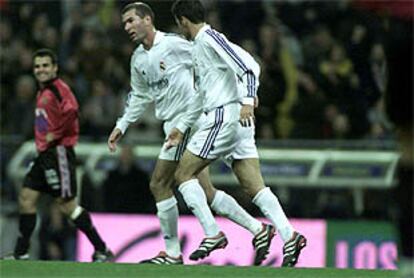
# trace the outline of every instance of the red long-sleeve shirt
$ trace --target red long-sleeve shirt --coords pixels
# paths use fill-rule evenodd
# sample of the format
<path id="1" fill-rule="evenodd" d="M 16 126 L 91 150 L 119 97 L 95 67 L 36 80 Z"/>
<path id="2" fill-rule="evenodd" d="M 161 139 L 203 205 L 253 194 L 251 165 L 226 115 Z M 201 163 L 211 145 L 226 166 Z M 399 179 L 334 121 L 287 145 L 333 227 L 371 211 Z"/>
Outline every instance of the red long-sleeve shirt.
<path id="1" fill-rule="evenodd" d="M 37 149 L 40 152 L 44 151 L 49 148 L 58 145 L 73 146 L 77 143 L 79 135 L 78 103 L 73 93 L 67 84 L 59 78 L 57 78 L 47 83 L 42 89 L 38 91 L 35 115 L 35 123 L 34 127 L 35 131 L 35 141 Z"/>

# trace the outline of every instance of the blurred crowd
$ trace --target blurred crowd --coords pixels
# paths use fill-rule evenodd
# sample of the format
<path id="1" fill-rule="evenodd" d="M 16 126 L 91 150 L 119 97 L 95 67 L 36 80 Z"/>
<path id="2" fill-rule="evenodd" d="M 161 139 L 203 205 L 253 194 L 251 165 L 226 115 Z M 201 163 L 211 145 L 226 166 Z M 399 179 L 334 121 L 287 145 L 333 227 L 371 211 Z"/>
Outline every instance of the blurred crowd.
<path id="1" fill-rule="evenodd" d="M 256 57 L 262 67 L 259 93 L 260 105 L 257 111 L 257 137 L 264 139 L 294 138 L 307 139 L 358 139 L 365 138 L 382 139 L 392 137 L 391 124 L 385 115 L 383 98 L 387 80 L 387 32 L 405 32 L 386 17 L 358 9 L 349 1 L 204 1 L 208 10 L 207 20 L 212 26 L 228 35 L 229 39 L 241 45 Z M 130 1 L 97 0 L 49 1 L 6 1 L 0 5 L 2 15 L 0 23 L 2 95 L 1 126 L 3 134 L 15 134 L 30 138 L 32 134 L 32 114 L 19 112 L 33 109 L 36 85 L 31 74 L 31 55 L 36 48 L 47 47 L 59 52 L 60 76 L 72 86 L 81 105 L 81 134 L 100 141 L 108 135 L 118 117 L 122 114 L 124 102 L 129 89 L 129 58 L 135 47 L 128 39 L 120 19 L 120 8 Z M 160 123 L 155 120 L 151 109 L 138 124 L 136 129 L 130 129 L 130 136 L 146 138 L 160 138 L 161 134 Z M 172 1 L 149 1 L 156 14 L 156 25 L 160 30 L 172 32 L 176 31 L 169 9 Z"/>

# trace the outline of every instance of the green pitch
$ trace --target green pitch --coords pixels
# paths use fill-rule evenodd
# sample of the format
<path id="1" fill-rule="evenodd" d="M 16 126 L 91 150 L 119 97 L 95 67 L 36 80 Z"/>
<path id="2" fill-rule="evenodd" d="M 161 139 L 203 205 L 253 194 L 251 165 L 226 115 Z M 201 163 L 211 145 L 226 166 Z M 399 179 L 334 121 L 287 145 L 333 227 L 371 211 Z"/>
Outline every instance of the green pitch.
<path id="1" fill-rule="evenodd" d="M 310 277 L 320 278 L 345 277 L 354 278 L 377 277 L 391 278 L 398 277 L 398 271 L 370 270 L 336 269 L 332 268 L 322 268 L 318 269 L 306 268 L 287 269 L 267 267 L 248 267 L 193 265 L 177 266 L 165 266 L 111 263 L 84 263 L 62 262 L 28 261 L 0 261 L 0 277 L 17 277 L 21 278 L 32 277 L 97 277 L 101 278 L 108 277 L 115 277 L 119 278 L 128 277 L 193 277 L 212 277 L 216 278 L 227 277 L 250 277 L 254 278 L 269 277 L 305 278 Z"/>

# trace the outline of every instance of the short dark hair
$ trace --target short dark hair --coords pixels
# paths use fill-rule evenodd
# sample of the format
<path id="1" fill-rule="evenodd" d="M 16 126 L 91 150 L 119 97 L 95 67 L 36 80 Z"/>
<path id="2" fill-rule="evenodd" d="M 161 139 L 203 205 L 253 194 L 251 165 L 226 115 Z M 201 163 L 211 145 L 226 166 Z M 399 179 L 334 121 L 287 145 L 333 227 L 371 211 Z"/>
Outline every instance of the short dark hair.
<path id="1" fill-rule="evenodd" d="M 150 6 L 142 2 L 135 2 L 127 5 L 123 8 L 121 13 L 123 14 L 129 11 L 130 10 L 135 9 L 135 14 L 142 18 L 149 15 L 153 23 L 155 19 L 155 17 L 154 13 Z"/>
<path id="2" fill-rule="evenodd" d="M 51 59 L 52 64 L 57 64 L 58 61 L 57 56 L 54 51 L 50 50 L 52 49 L 43 48 L 38 50 L 33 54 L 32 59 L 33 62 L 35 58 L 40 57 L 50 57 Z"/>
<path id="3" fill-rule="evenodd" d="M 178 0 L 173 3 L 171 10 L 172 13 L 175 18 L 180 19 L 181 17 L 185 17 L 191 22 L 196 24 L 205 22 L 205 10 L 202 4 L 199 0 Z"/>

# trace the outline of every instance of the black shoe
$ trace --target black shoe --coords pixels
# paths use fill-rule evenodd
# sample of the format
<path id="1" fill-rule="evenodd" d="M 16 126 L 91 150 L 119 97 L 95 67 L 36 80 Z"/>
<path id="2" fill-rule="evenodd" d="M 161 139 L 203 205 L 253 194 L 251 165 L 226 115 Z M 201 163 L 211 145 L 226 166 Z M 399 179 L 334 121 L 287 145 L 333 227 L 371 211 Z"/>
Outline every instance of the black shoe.
<path id="1" fill-rule="evenodd" d="M 302 235 L 296 232 L 294 232 L 291 240 L 290 240 L 284 244 L 283 251 L 283 258 L 282 267 L 294 267 L 296 264 L 298 260 L 301 250 L 306 246 L 307 242 L 306 238 Z"/>
<path id="2" fill-rule="evenodd" d="M 256 253 L 255 254 L 254 265 L 259 265 L 261 264 L 263 260 L 265 260 L 269 252 L 269 247 L 270 249 L 271 242 L 275 234 L 275 229 L 272 225 L 266 224 L 262 224 L 263 226 L 262 230 L 253 238 L 252 243 L 254 247 Z"/>
<path id="3" fill-rule="evenodd" d="M 169 256 L 166 252 L 162 251 L 158 253 L 158 255 L 153 258 L 141 261 L 140 263 L 145 264 L 149 264 L 168 265 L 181 265 L 183 264 L 183 260 L 181 255 L 178 257 L 173 257 Z"/>
<path id="4" fill-rule="evenodd" d="M 25 254 L 20 255 L 10 254 L 5 256 L 0 259 L 2 260 L 29 260 L 29 254 L 27 253 Z"/>
<path id="5" fill-rule="evenodd" d="M 223 232 L 219 232 L 219 233 L 216 237 L 210 238 L 204 238 L 197 250 L 192 253 L 189 258 L 192 260 L 197 260 L 202 259 L 208 256 L 213 251 L 219 249 L 223 249 L 227 246 L 228 242 L 227 238 Z"/>
<path id="6" fill-rule="evenodd" d="M 108 249 L 104 250 L 106 251 L 95 251 L 93 255 L 92 256 L 92 261 L 95 262 L 111 262 L 114 258 L 114 256 L 112 252 Z"/>

